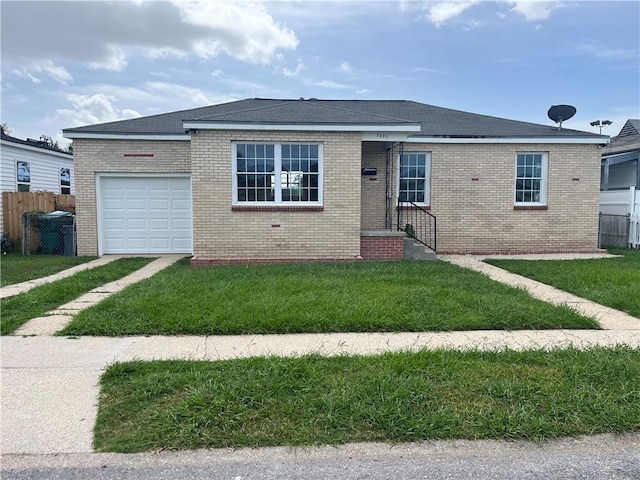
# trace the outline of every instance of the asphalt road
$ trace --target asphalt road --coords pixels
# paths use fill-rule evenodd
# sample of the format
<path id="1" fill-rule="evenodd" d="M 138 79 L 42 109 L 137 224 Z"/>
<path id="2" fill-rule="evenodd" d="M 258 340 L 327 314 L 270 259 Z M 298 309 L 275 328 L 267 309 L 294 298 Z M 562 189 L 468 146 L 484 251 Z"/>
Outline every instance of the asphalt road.
<path id="1" fill-rule="evenodd" d="M 595 479 L 640 480 L 640 434 L 615 437 L 606 435 L 541 443 L 492 441 L 466 441 L 434 442 L 390 446 L 383 444 L 357 444 L 338 447 L 324 447 L 304 449 L 269 448 L 263 449 L 217 450 L 139 454 L 86 454 L 39 456 L 4 456 L 0 472 L 2 479 L 100 480 L 125 479 L 165 480 L 174 479 L 204 480 L 331 479 L 407 479 L 576 480 Z"/>

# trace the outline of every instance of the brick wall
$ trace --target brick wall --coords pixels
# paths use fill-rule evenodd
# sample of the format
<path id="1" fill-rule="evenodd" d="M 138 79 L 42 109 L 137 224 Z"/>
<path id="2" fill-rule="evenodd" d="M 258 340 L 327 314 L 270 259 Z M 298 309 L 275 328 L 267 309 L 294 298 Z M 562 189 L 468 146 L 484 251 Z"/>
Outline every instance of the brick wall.
<path id="1" fill-rule="evenodd" d="M 373 233 L 361 236 L 360 249 L 362 259 L 367 260 L 379 261 L 384 260 L 402 260 L 404 253 L 404 234 L 394 235 L 377 235 Z"/>
<path id="2" fill-rule="evenodd" d="M 474 145 L 454 144 L 404 144 L 404 151 L 431 152 L 431 213 L 437 216 L 439 252 L 542 251 L 587 251 L 597 249 L 598 213 L 600 170 L 600 153 L 596 145 L 523 145 L 479 144 Z M 548 152 L 547 210 L 514 210 L 515 161 L 517 152 Z M 372 228 L 384 221 L 384 192 L 380 201 L 373 195 L 368 195 L 363 177 L 363 217 Z M 380 144 L 363 148 L 363 167 L 381 160 Z M 398 195 L 393 191 L 394 202 Z"/>
<path id="3" fill-rule="evenodd" d="M 189 156 L 190 150 L 189 141 L 148 141 L 75 139 L 73 143 L 76 186 L 76 214 L 78 255 L 98 255 L 98 242 L 96 200 L 96 175 L 100 173 L 189 173 L 191 169 Z M 142 157 L 129 155 L 138 155 L 142 154 L 153 155 Z"/>
<path id="4" fill-rule="evenodd" d="M 384 143 L 362 142 L 358 133 L 291 132 L 226 132 L 200 131 L 191 141 L 142 141 L 78 139 L 74 141 L 79 255 L 97 255 L 96 174 L 101 173 L 192 173 L 193 197 L 194 253 L 200 258 L 221 259 L 247 258 L 260 259 L 351 259 L 360 255 L 360 231 L 385 228 L 385 172 L 386 152 Z M 597 249 L 599 176 L 600 154 L 595 145 L 510 145 L 404 144 L 404 151 L 431 151 L 431 212 L 438 217 L 438 251 L 576 251 Z M 324 146 L 324 206 L 313 211 L 232 211 L 231 145 L 231 141 L 321 142 Z M 520 151 L 548 152 L 548 171 L 547 210 L 520 211 L 513 209 L 515 158 Z M 361 176 L 362 167 L 378 168 L 376 180 Z M 132 154 L 154 154 L 150 157 L 124 156 Z"/>
<path id="5" fill-rule="evenodd" d="M 361 147 L 360 134 L 347 133 L 287 132 L 201 131 L 192 137 L 191 149 L 194 220 L 194 254 L 198 262 L 208 260 L 254 259 L 353 259 L 360 254 L 360 199 Z M 299 142 L 319 142 L 323 144 L 323 173 L 324 187 L 322 208 L 314 208 L 307 211 L 284 211 L 275 207 L 265 211 L 239 211 L 232 209 L 232 141 Z"/>
<path id="6" fill-rule="evenodd" d="M 383 142 L 363 142 L 362 151 L 362 168 L 377 168 L 377 176 L 361 176 L 362 194 L 362 230 L 376 230 L 385 228 L 385 216 L 386 204 L 385 200 L 386 188 L 386 144 Z M 394 185 L 393 198 L 395 198 L 395 187 Z"/>

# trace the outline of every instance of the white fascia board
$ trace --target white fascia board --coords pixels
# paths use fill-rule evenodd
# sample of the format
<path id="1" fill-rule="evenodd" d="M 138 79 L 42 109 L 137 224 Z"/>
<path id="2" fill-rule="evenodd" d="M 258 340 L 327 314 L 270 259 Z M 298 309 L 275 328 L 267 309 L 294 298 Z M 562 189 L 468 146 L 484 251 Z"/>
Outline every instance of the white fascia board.
<path id="1" fill-rule="evenodd" d="M 187 121 L 182 123 L 185 130 L 227 130 L 292 131 L 318 131 L 325 132 L 329 131 L 352 132 L 418 132 L 422 129 L 420 124 L 398 124 L 382 125 L 378 124 L 374 125 L 363 124 L 274 124 L 252 123 L 228 123 L 206 122 L 193 122 Z"/>
<path id="2" fill-rule="evenodd" d="M 8 147 L 12 147 L 25 150 L 30 151 L 57 156 L 68 160 L 72 160 L 73 158 L 72 154 L 68 154 L 63 152 L 58 152 L 53 150 L 26 145 L 8 141 L 2 140 L 0 144 Z"/>
<path id="3" fill-rule="evenodd" d="M 609 143 L 609 137 L 605 136 L 599 137 L 494 137 L 472 138 L 425 137 L 408 137 L 405 141 L 411 143 L 457 144 L 591 144 L 600 145 Z"/>
<path id="4" fill-rule="evenodd" d="M 408 134 L 379 131 L 374 132 L 363 132 L 362 137 L 362 141 L 366 141 L 401 142 L 407 142 L 412 141 Z"/>
<path id="5" fill-rule="evenodd" d="M 152 135 L 154 134 L 133 134 L 129 135 L 125 134 L 111 134 L 99 133 L 77 132 L 63 132 L 63 137 L 70 139 L 102 139 L 125 140 L 140 140 L 163 141 L 169 140 L 190 141 L 190 134 Z"/>

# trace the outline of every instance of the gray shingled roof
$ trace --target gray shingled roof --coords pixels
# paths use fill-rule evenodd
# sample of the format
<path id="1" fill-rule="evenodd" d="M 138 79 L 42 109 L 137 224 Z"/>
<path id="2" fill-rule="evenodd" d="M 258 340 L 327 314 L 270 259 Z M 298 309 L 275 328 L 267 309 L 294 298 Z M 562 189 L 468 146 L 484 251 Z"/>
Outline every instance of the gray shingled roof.
<path id="1" fill-rule="evenodd" d="M 45 142 L 41 140 L 27 139 L 25 140 L 5 134 L 4 132 L 0 132 L 0 140 L 23 145 L 38 148 L 45 150 L 63 154 L 68 155 L 72 158 L 72 153 L 50 145 Z"/>
<path id="2" fill-rule="evenodd" d="M 404 100 L 290 100 L 253 98 L 222 104 L 115 122 L 65 129 L 65 133 L 86 133 L 136 135 L 173 135 L 185 133 L 183 121 L 214 123 L 299 124 L 333 124 L 384 125 L 421 124 L 421 132 L 416 136 L 472 137 L 597 137 L 597 134 L 564 128 L 560 131 L 554 126 L 523 122 L 465 112 Z"/>
<path id="3" fill-rule="evenodd" d="M 640 119 L 628 119 L 618 135 L 612 138 L 610 143 L 603 152 L 604 156 L 640 150 Z"/>

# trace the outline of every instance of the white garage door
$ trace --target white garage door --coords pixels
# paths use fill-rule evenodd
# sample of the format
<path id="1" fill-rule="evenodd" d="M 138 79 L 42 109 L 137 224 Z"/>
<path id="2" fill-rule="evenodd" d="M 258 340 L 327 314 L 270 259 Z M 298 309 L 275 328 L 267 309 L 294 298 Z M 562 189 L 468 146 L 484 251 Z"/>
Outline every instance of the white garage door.
<path id="1" fill-rule="evenodd" d="M 100 206 L 101 213 L 102 253 L 109 254 L 132 254 L 149 253 L 153 254 L 174 253 L 192 253 L 192 222 L 190 177 L 117 177 L 109 176 L 100 178 L 101 199 Z"/>

